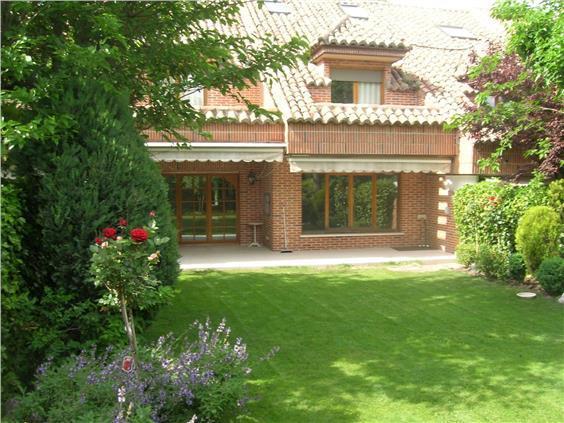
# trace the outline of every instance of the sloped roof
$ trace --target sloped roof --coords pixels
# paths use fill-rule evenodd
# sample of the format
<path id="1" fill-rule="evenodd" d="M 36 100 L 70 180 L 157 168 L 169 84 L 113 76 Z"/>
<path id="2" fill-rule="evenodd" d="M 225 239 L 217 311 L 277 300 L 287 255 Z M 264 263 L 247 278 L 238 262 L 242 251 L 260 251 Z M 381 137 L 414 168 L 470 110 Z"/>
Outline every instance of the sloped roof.
<path id="1" fill-rule="evenodd" d="M 371 0 L 355 0 L 357 4 L 368 12 L 368 19 L 351 18 L 341 8 L 338 0 L 284 0 L 292 12 L 288 14 L 271 13 L 265 8 L 259 8 L 257 2 L 247 2 L 241 11 L 241 32 L 252 34 L 270 33 L 281 41 L 286 41 L 297 35 L 306 38 L 312 48 L 321 44 L 326 45 L 406 49 L 406 55 L 393 65 L 389 88 L 400 90 L 414 88 L 409 84 L 415 81 L 424 92 L 424 106 L 358 105 L 321 104 L 315 103 L 307 87 L 329 85 L 331 81 L 323 72 L 322 67 L 309 63 L 279 72 L 275 78 L 267 82 L 273 101 L 285 120 L 300 122 L 340 122 L 352 124 L 389 124 L 398 123 L 437 124 L 446 121 L 451 115 L 462 111 L 462 105 L 469 101 L 466 95 L 470 87 L 458 80 L 466 71 L 471 51 L 484 52 L 488 40 L 502 40 L 503 28 L 483 10 L 445 10 L 393 4 Z M 456 26 L 465 28 L 475 35 L 475 39 L 454 38 L 445 33 L 439 26 Z M 252 121 L 253 115 L 237 112 L 247 122 Z"/>

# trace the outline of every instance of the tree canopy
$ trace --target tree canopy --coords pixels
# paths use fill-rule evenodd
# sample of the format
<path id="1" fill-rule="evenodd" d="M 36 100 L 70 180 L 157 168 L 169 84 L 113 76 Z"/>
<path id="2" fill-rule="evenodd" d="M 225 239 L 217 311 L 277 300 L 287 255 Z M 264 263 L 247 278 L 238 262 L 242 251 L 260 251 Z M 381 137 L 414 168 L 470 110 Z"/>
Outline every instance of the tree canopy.
<path id="1" fill-rule="evenodd" d="M 257 83 L 260 79 L 302 59 L 306 52 L 306 43 L 297 37 L 282 44 L 269 34 L 250 34 L 244 31 L 227 30 L 238 26 L 238 12 L 245 0 L 224 0 L 136 2 L 71 2 L 2 2 L 2 67 L 3 137 L 8 146 L 19 146 L 30 140 L 56 140 L 69 126 L 73 116 L 58 114 L 48 106 L 64 94 L 64 82 L 70 79 L 97 80 L 109 89 L 128 91 L 137 127 L 142 129 L 150 127 L 177 136 L 176 129 L 183 126 L 200 132 L 205 116 L 186 100 L 186 95 L 200 88 L 212 88 L 237 97 L 259 113 L 263 112 L 232 91 Z"/>
<path id="2" fill-rule="evenodd" d="M 480 167 L 499 171 L 501 157 L 512 148 L 521 147 L 537 169 L 549 178 L 561 178 L 564 161 L 564 117 L 562 80 L 564 73 L 562 48 L 564 38 L 562 10 L 564 5 L 560 2 L 548 0 L 533 6 L 521 1 L 505 0 L 497 4 L 492 11 L 493 16 L 508 21 L 508 42 L 506 46 L 492 44 L 484 57 L 473 56 L 470 69 L 465 80 L 475 92 L 474 104 L 466 107 L 466 113 L 455 117 L 449 125 L 468 132 L 477 143 L 492 143 L 497 147 L 490 157 L 479 161 Z"/>
<path id="3" fill-rule="evenodd" d="M 502 0 L 496 4 L 492 11 L 493 17 L 510 23 L 508 30 L 508 52 L 517 54 L 525 64 L 536 76 L 548 84 L 556 85 L 560 90 L 564 89 L 564 25 L 563 4 L 561 0 L 545 0 L 533 3 L 520 0 Z"/>
<path id="4" fill-rule="evenodd" d="M 3 224 L 8 211 L 16 222 L 25 217 L 25 225 L 13 226 L 22 232 L 11 237 L 13 254 L 2 260 L 3 274 L 8 265 L 22 273 L 12 271 L 3 293 L 3 331 L 14 335 L 10 344 L 2 350 L 2 371 L 11 387 L 32 383 L 33 366 L 43 359 L 47 350 L 57 356 L 77 349 L 91 341 L 108 344 L 122 328 L 109 316 L 98 313 L 98 294 L 86 279 L 89 260 L 88 248 L 100 227 L 121 216 L 135 224 L 150 210 L 155 210 L 161 232 L 175 239 L 165 185 L 156 164 L 150 159 L 138 130 L 152 128 L 182 139 L 177 129 L 186 127 L 201 133 L 205 122 L 204 114 L 187 101 L 188 94 L 202 88 L 214 89 L 243 101 L 255 113 L 267 113 L 244 99 L 237 91 L 300 61 L 308 51 L 305 42 L 296 37 L 283 44 L 269 34 L 238 31 L 240 8 L 246 0 L 178 1 L 76 1 L 2 2 L 1 13 L 2 47 L 1 51 L 3 163 L 6 158 L 16 178 L 2 181 L 19 188 L 11 197 L 15 205 L 2 202 Z M 161 248 L 161 258 L 157 270 L 160 280 L 173 282 L 177 268 L 176 243 L 170 242 Z"/>

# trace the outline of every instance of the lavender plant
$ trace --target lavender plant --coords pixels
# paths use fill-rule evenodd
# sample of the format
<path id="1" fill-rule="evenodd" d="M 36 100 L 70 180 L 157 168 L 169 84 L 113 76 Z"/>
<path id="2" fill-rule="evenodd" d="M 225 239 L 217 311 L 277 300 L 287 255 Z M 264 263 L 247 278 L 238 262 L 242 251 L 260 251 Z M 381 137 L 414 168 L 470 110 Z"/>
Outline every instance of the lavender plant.
<path id="1" fill-rule="evenodd" d="M 53 366 L 49 361 L 38 369 L 36 389 L 22 399 L 14 417 L 16 421 L 42 422 L 77 421 L 77 416 L 86 416 L 88 421 L 113 421 L 117 423 L 141 421 L 165 422 L 172 421 L 184 421 L 211 422 L 218 421 L 229 412 L 240 414 L 250 399 L 245 384 L 252 371 L 246 345 L 240 337 L 232 341 L 230 329 L 223 320 L 214 328 L 208 318 L 205 322 L 193 322 L 192 329 L 198 332 L 195 340 L 179 339 L 170 334 L 162 337 L 150 347 L 139 347 L 139 372 L 125 372 L 122 367 L 122 356 L 132 353 L 129 349 L 116 351 L 109 348 L 99 355 L 94 349 L 82 352 L 60 366 Z M 268 360 L 276 353 L 275 348 L 260 360 Z"/>

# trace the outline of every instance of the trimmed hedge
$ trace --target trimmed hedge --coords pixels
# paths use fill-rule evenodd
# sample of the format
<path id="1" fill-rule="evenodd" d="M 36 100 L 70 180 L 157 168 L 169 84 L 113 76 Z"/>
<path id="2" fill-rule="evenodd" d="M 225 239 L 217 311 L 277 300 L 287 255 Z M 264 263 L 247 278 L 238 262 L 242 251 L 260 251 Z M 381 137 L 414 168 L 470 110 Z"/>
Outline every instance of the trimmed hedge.
<path id="1" fill-rule="evenodd" d="M 454 215 L 460 243 L 467 244 L 474 244 L 495 246 L 507 252 L 515 252 L 515 234 L 519 219 L 530 207 L 547 204 L 547 188 L 541 177 L 537 177 L 525 186 L 519 186 L 500 181 L 486 181 L 475 184 L 466 185 L 456 191 L 453 202 Z"/>
<path id="2" fill-rule="evenodd" d="M 537 206 L 528 210 L 520 219 L 516 234 L 516 239 L 517 249 L 523 256 L 527 269 L 530 273 L 534 273 L 545 258 L 558 255 L 559 246 L 558 244 L 562 229 L 560 218 L 558 213 L 550 207 L 546 206 Z"/>
<path id="3" fill-rule="evenodd" d="M 478 256 L 477 248 L 476 244 L 468 243 L 459 243 L 456 249 L 456 256 L 459 263 L 466 267 L 469 267 L 476 262 L 477 254 Z"/>
<path id="4" fill-rule="evenodd" d="M 536 274 L 536 278 L 547 293 L 551 295 L 562 295 L 564 292 L 564 259 L 560 257 L 551 257 L 544 260 L 541 264 Z"/>
<path id="5" fill-rule="evenodd" d="M 508 253 L 497 246 L 492 246 L 485 244 L 479 246 L 476 261 L 476 268 L 488 278 L 502 280 L 506 278 L 508 273 Z"/>
<path id="6" fill-rule="evenodd" d="M 509 278 L 517 282 L 521 283 L 524 281 L 526 274 L 526 266 L 523 257 L 520 253 L 514 253 L 509 256 L 508 263 L 508 274 Z"/>

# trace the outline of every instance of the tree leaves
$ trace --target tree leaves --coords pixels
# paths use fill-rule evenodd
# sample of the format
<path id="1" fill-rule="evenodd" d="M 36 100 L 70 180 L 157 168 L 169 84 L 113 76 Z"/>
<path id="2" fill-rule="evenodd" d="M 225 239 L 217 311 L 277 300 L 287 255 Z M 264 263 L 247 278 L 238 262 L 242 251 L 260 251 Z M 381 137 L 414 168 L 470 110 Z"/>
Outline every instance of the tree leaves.
<path id="1" fill-rule="evenodd" d="M 56 116 L 58 111 L 52 109 L 52 99 L 62 96 L 67 79 L 97 80 L 108 89 L 130 92 L 130 106 L 135 112 L 137 128 L 144 129 L 150 127 L 178 138 L 175 128 L 186 127 L 200 133 L 205 120 L 204 114 L 182 99 L 182 93 L 201 88 L 213 88 L 226 95 L 239 96 L 232 89 L 241 89 L 256 83 L 262 78 L 304 59 L 307 52 L 307 42 L 295 37 L 282 44 L 269 34 L 249 34 L 232 28 L 239 21 L 238 12 L 245 0 L 211 0 L 206 2 L 186 1 L 162 2 L 12 2 L 4 4 L 2 10 L 3 37 L 2 62 L 3 103 L 17 100 L 19 107 L 30 111 L 25 117 L 14 108 L 4 108 L 5 119 L 17 122 L 2 128 L 4 142 L 18 145 L 50 137 L 53 131 L 34 119 L 42 111 L 48 110 L 48 114 Z M 33 97 L 16 96 L 13 91 L 28 92 L 35 91 Z M 269 114 L 261 108 L 253 108 L 254 113 Z"/>

